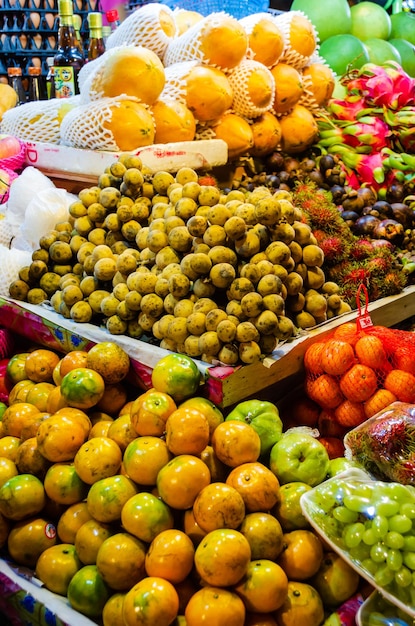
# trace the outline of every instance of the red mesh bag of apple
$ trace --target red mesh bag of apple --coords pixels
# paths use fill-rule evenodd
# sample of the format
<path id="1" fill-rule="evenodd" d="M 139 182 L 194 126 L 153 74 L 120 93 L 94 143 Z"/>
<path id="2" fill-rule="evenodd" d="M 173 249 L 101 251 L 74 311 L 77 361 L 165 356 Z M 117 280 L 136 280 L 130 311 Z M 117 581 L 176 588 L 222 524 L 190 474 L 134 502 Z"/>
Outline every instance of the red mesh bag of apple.
<path id="1" fill-rule="evenodd" d="M 358 314 L 355 322 L 348 322 L 339 326 L 327 337 L 310 345 L 304 354 L 305 380 L 304 390 L 308 399 L 319 410 L 316 425 L 322 437 L 332 436 L 343 438 L 346 433 L 396 401 L 415 403 L 415 362 L 412 356 L 415 352 L 415 333 L 373 325 L 368 310 L 368 297 L 367 290 L 361 286 L 357 292 Z M 361 304 L 362 293 L 365 306 Z"/>

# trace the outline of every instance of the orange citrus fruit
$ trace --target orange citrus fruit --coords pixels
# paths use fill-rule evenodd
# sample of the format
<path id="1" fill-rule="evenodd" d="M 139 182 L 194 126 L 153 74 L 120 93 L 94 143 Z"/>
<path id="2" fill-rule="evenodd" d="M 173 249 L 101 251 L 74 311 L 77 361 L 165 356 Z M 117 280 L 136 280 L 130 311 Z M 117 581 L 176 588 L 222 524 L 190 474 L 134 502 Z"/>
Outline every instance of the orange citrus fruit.
<path id="1" fill-rule="evenodd" d="M 245 622 L 246 610 L 243 602 L 239 596 L 231 589 L 226 589 L 210 586 L 204 586 L 193 594 L 188 603 L 185 609 L 185 618 L 187 626 L 198 626 L 202 623 L 210 624 L 214 624 L 218 626 L 244 626 Z"/>
<path id="2" fill-rule="evenodd" d="M 159 577 L 145 577 L 131 588 L 126 594 L 124 599 L 123 616 L 125 626 L 155 626 L 169 626 L 177 616 L 179 605 L 179 597 L 174 587 L 170 582 Z"/>
<path id="3" fill-rule="evenodd" d="M 76 471 L 81 479 L 89 485 L 91 485 L 103 478 L 115 475 L 120 468 L 122 460 L 122 453 L 118 444 L 108 437 L 94 437 L 82 444 L 77 451 L 74 457 L 74 464 Z"/>
<path id="4" fill-rule="evenodd" d="M 244 422 L 236 420 L 227 420 L 217 426 L 212 435 L 211 440 L 211 444 L 216 455 L 224 464 L 230 467 L 235 467 L 244 463 L 253 462 L 257 461 L 260 455 L 261 447 L 261 440 L 258 434 L 252 426 Z"/>
<path id="5" fill-rule="evenodd" d="M 37 561 L 41 554 L 48 548 L 56 544 L 57 540 L 56 527 L 48 520 L 42 517 L 37 516 L 15 522 L 9 534 L 7 543 L 8 553 L 15 563 L 34 569 Z"/>
<path id="6" fill-rule="evenodd" d="M 154 367 L 152 373 L 152 384 L 155 389 L 168 394 L 177 402 L 190 397 L 196 392 L 199 386 L 201 375 L 195 362 L 186 355 L 173 353 L 161 358 Z"/>
<path id="7" fill-rule="evenodd" d="M 208 468 L 204 462 L 196 456 L 190 455 L 180 455 L 174 457 L 166 464 L 162 467 L 158 473 L 156 483 L 158 492 L 163 501 L 173 508 L 183 510 L 191 508 L 199 492 L 210 483 L 210 473 Z"/>
<path id="8" fill-rule="evenodd" d="M 57 529 L 58 536 L 61 542 L 74 544 L 77 531 L 84 523 L 92 518 L 88 510 L 86 501 L 82 501 L 69 506 L 69 507 L 64 510 L 58 520 Z"/>
<path id="9" fill-rule="evenodd" d="M 0 489 L 0 513 L 5 517 L 12 520 L 21 520 L 37 514 L 43 509 L 45 502 L 45 491 L 42 482 L 36 477 L 30 474 L 20 474 L 10 478 L 4 483 Z"/>
<path id="10" fill-rule="evenodd" d="M 247 571 L 251 557 L 251 552 L 249 544 L 244 535 L 237 530 L 220 528 L 209 532 L 202 540 L 196 548 L 194 561 L 197 573 L 204 582 L 209 585 L 221 587 L 225 587 L 238 584 Z"/>
<path id="11" fill-rule="evenodd" d="M 262 559 L 250 561 L 246 574 L 242 579 L 235 587 L 235 591 L 242 599 L 247 610 L 251 612 L 272 612 L 280 608 L 286 599 L 288 592 L 288 579 L 284 570 L 276 563 L 270 560 Z"/>
<path id="12" fill-rule="evenodd" d="M 146 545 L 139 539 L 126 532 L 120 532 L 114 534 L 103 541 L 97 553 L 96 565 L 105 582 L 113 589 L 117 591 L 127 591 L 145 576 L 145 565 Z"/>
<path id="13" fill-rule="evenodd" d="M 82 567 L 82 563 L 78 556 L 75 546 L 71 544 L 61 543 L 45 549 L 39 557 L 36 563 L 35 575 L 45 586 L 48 590 L 63 596 L 66 596 L 68 586 L 71 579 L 76 572 Z"/>
<path id="14" fill-rule="evenodd" d="M 256 512 L 252 513 L 248 513 L 243 520 L 239 530 L 247 539 L 251 549 L 251 556 L 252 560 L 261 559 L 276 561 L 283 548 L 283 530 L 280 523 L 274 516 L 269 513 L 261 512 Z"/>
<path id="15" fill-rule="evenodd" d="M 70 606 L 75 610 L 89 617 L 100 617 L 104 606 L 110 596 L 110 591 L 95 565 L 85 565 L 74 574 L 68 586 L 67 592 L 67 596 Z"/>
<path id="16" fill-rule="evenodd" d="M 133 403 L 130 410 L 131 423 L 136 433 L 142 436 L 159 436 L 164 435 L 166 420 L 177 407 L 172 397 L 165 393 L 158 391 L 153 388 L 139 396 Z"/>
<path id="17" fill-rule="evenodd" d="M 60 359 L 57 353 L 47 349 L 38 349 L 29 353 L 25 361 L 25 369 L 27 378 L 37 383 L 40 382 L 53 382 L 53 371 Z"/>
<path id="18" fill-rule="evenodd" d="M 278 558 L 278 562 L 286 573 L 290 580 L 305 580 L 311 577 L 318 571 L 323 559 L 323 545 L 321 539 L 312 530 L 304 529 L 299 529 L 284 533 L 283 540 L 283 548 Z"/>
<path id="19" fill-rule="evenodd" d="M 236 489 L 241 496 L 248 512 L 263 511 L 269 511 L 278 502 L 279 496 L 279 481 L 273 472 L 260 462 L 255 462 L 251 463 L 245 463 L 235 468 L 233 468 L 226 479 L 226 483 Z"/>
<path id="20" fill-rule="evenodd" d="M 209 442 L 210 432 L 209 423 L 204 414 L 195 408 L 185 407 L 180 407 L 171 413 L 166 422 L 165 431 L 166 443 L 169 450 L 175 455 L 186 454 L 199 455 L 205 449 Z"/>
<path id="21" fill-rule="evenodd" d="M 76 368 L 67 373 L 62 379 L 61 386 L 61 394 L 69 406 L 77 408 L 86 409 L 90 408 L 96 405 L 103 395 L 105 390 L 105 382 L 101 375 L 96 371 L 90 368 Z"/>
<path id="22" fill-rule="evenodd" d="M 93 346 L 88 352 L 87 367 L 92 369 L 99 373 L 107 384 L 114 384 L 119 382 L 127 376 L 130 366 L 130 358 L 123 348 L 114 342 L 109 341 L 100 342 Z"/>
<path id="23" fill-rule="evenodd" d="M 44 485 L 45 491 L 49 498 L 61 504 L 71 505 L 82 500 L 86 497 L 88 490 L 88 486 L 80 478 L 77 473 L 73 463 L 55 463 L 49 467 L 44 478 Z"/>
<path id="24" fill-rule="evenodd" d="M 205 532 L 209 532 L 219 528 L 230 528 L 237 529 L 241 524 L 245 516 L 245 506 L 243 498 L 240 494 L 234 487 L 222 482 L 212 483 L 202 488 L 197 496 L 193 505 L 193 512 L 196 522 Z"/>
<path id="25" fill-rule="evenodd" d="M 88 510 L 93 518 L 101 522 L 110 523 L 121 520 L 121 510 L 128 499 L 137 493 L 137 487 L 133 481 L 127 476 L 116 474 L 116 475 L 103 478 L 92 484 L 89 489 L 86 499 Z"/>
<path id="26" fill-rule="evenodd" d="M 167 504 L 151 493 L 145 492 L 139 492 L 130 498 L 124 505 L 121 512 L 121 523 L 125 530 L 139 539 L 145 542 L 150 543 L 161 531 L 173 528 L 174 524 L 173 514 Z"/>
<path id="27" fill-rule="evenodd" d="M 83 565 L 96 564 L 96 559 L 98 551 L 102 543 L 116 531 L 108 524 L 102 523 L 94 519 L 89 519 L 82 524 L 77 531 L 75 537 L 74 545 L 78 556 Z"/>
<path id="28" fill-rule="evenodd" d="M 126 474 L 136 483 L 140 485 L 156 485 L 157 480 L 157 476 L 162 467 L 168 463 L 173 456 L 168 449 L 165 441 L 159 437 L 147 436 L 141 436 L 136 438 L 128 444 L 123 456 L 123 464 Z"/>
<path id="29" fill-rule="evenodd" d="M 194 547 L 192 541 L 183 531 L 175 529 L 168 529 L 158 534 L 151 543 L 146 553 L 145 560 L 145 569 L 148 576 L 159 576 L 169 581 L 174 584 L 181 582 L 189 575 L 193 567 L 194 551 Z"/>

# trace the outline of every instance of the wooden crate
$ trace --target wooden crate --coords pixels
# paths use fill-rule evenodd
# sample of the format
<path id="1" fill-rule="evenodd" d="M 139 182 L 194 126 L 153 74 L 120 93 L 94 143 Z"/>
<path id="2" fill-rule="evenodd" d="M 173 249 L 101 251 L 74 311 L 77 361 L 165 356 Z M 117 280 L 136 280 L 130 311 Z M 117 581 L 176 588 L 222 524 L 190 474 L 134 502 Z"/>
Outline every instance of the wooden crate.
<path id="1" fill-rule="evenodd" d="M 229 407 L 249 397 L 266 395 L 270 399 L 276 401 L 287 394 L 303 377 L 303 356 L 308 346 L 326 336 L 342 323 L 356 320 L 356 311 L 334 319 L 304 333 L 299 337 L 277 347 L 272 356 L 259 363 L 236 367 L 211 366 L 201 361 L 196 361 L 204 379 L 202 393 L 222 408 Z M 86 349 L 97 342 L 110 340 L 118 342 L 129 354 L 133 365 L 137 385 L 141 388 L 148 388 L 151 384 L 151 371 L 157 361 L 169 352 L 156 346 L 124 336 L 115 336 L 91 324 L 78 324 L 69 320 L 42 306 L 23 303 L 0 297 L 0 325 L 43 345 L 64 352 L 77 348 Z M 388 327 L 395 326 L 415 315 L 415 286 L 409 286 L 399 295 L 391 296 L 369 304 L 369 312 L 374 324 Z"/>

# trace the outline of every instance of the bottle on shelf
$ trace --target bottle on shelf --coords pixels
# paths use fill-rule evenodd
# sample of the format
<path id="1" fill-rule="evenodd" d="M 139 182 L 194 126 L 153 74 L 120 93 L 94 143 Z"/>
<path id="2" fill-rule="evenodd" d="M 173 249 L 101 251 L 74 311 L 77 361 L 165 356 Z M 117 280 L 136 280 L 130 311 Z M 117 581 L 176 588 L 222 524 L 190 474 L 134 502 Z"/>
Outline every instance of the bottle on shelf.
<path id="1" fill-rule="evenodd" d="M 51 99 L 55 98 L 54 72 L 54 57 L 47 57 L 46 61 L 48 68 L 46 79 L 46 85 L 47 99 Z"/>
<path id="2" fill-rule="evenodd" d="M 8 75 L 8 81 L 10 85 L 15 91 L 18 97 L 18 100 L 16 106 L 20 105 L 25 104 L 27 100 L 25 91 L 22 80 L 22 69 L 19 67 L 9 67 L 7 71 Z"/>
<path id="3" fill-rule="evenodd" d="M 44 79 L 42 75 L 42 71 L 40 67 L 29 67 L 28 70 L 29 80 L 28 97 L 29 101 L 35 101 L 46 100 L 47 96 L 46 87 Z"/>
<path id="4" fill-rule="evenodd" d="M 105 47 L 108 38 L 111 34 L 111 27 L 108 25 L 103 25 L 103 36 Z"/>
<path id="5" fill-rule="evenodd" d="M 75 33 L 76 42 L 76 46 L 82 55 L 84 55 L 84 47 L 81 33 L 82 21 L 82 17 L 78 14 L 73 14 L 73 25 Z"/>
<path id="6" fill-rule="evenodd" d="M 88 54 L 88 61 L 93 60 L 101 56 L 105 51 L 105 43 L 103 38 L 103 34 L 102 15 L 100 12 L 92 12 L 88 14 L 89 35 Z"/>
<path id="7" fill-rule="evenodd" d="M 75 31 L 73 24 L 73 4 L 72 0 L 59 0 L 58 4 L 59 20 L 59 27 L 57 51 L 54 57 L 54 75 L 55 97 L 60 98 L 64 98 L 71 97 L 79 93 L 78 76 L 79 72 L 85 61 L 84 56 L 77 47 Z"/>
<path id="8" fill-rule="evenodd" d="M 108 24 L 110 27 L 112 32 L 116 30 L 120 24 L 120 22 L 119 13 L 117 9 L 111 9 L 113 10 L 108 10 L 106 13 L 106 17 Z"/>

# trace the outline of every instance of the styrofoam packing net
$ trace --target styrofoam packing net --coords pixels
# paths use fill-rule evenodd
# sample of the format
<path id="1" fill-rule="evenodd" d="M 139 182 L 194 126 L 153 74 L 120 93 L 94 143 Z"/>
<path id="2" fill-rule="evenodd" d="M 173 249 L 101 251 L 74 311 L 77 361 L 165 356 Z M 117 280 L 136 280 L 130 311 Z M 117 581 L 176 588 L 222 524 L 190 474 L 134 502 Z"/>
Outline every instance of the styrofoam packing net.
<path id="1" fill-rule="evenodd" d="M 130 96 L 122 95 L 112 98 L 106 97 L 99 100 L 80 105 L 69 112 L 65 117 L 61 126 L 61 139 L 63 144 L 77 148 L 87 148 L 93 150 L 116 151 L 120 150 L 110 129 L 104 127 L 105 123 L 110 123 L 112 118 L 112 112 L 111 107 L 123 100 L 135 101 L 138 102 L 138 99 Z"/>
<path id="2" fill-rule="evenodd" d="M 211 25 L 220 25 L 224 17 L 231 17 L 225 12 L 216 12 L 204 18 L 196 23 L 181 35 L 171 40 L 164 55 L 163 62 L 165 67 L 181 62 L 195 60 L 205 64 L 209 64 L 213 65 L 205 55 L 201 47 L 202 43 L 201 37 L 206 26 Z"/>
<path id="3" fill-rule="evenodd" d="M 60 108 L 65 104 L 73 103 L 76 104 L 80 101 L 80 96 L 74 96 L 65 100 L 56 98 L 46 101 L 30 102 L 23 105 L 9 110 L 4 113 L 1 124 L 1 132 L 7 134 L 13 135 L 24 141 L 41 142 L 56 144 L 60 143 L 60 121 L 58 115 Z"/>
<path id="4" fill-rule="evenodd" d="M 232 105 L 233 111 L 239 115 L 249 118 L 253 118 L 258 116 L 271 109 L 273 105 L 275 92 L 275 81 L 271 71 L 262 64 L 252 59 L 245 59 L 234 69 L 227 74 L 228 79 L 234 94 Z M 260 107 L 253 102 L 249 92 L 249 80 L 252 74 L 255 70 L 260 70 L 268 75 L 269 82 L 272 87 L 272 95 L 267 106 Z"/>
<path id="5" fill-rule="evenodd" d="M 280 61 L 284 62 L 291 65 L 296 69 L 301 69 L 310 63 L 312 57 L 317 53 L 319 45 L 317 32 L 314 26 L 312 24 L 316 46 L 311 56 L 305 56 L 301 54 L 292 47 L 290 39 L 290 29 L 291 21 L 295 15 L 300 15 L 305 18 L 308 19 L 306 15 L 301 11 L 288 11 L 277 15 L 272 15 L 273 20 L 282 31 L 284 35 L 286 43 L 286 46 Z"/>
<path id="6" fill-rule="evenodd" d="M 102 79 L 108 60 L 113 56 L 121 49 L 130 49 L 141 48 L 141 46 L 130 45 L 126 46 L 118 46 L 106 51 L 103 55 L 97 59 L 98 63 L 95 63 L 92 69 L 82 77 L 82 82 L 79 83 L 80 91 L 80 101 L 83 105 L 88 102 L 95 101 L 102 99 L 104 95 L 102 84 Z M 83 67 L 86 67 L 90 64 L 88 63 Z"/>
<path id="7" fill-rule="evenodd" d="M 9 247 L 13 238 L 14 234 L 13 226 L 7 218 L 1 215 L 0 224 L 0 245 L 4 246 Z"/>
<path id="8" fill-rule="evenodd" d="M 321 107 L 315 99 L 312 87 L 313 87 L 311 77 L 302 73 L 303 93 L 299 99 L 298 103 L 304 106 L 310 110 L 314 115 L 320 112 L 324 113 L 327 110 L 323 107 Z M 315 63 L 318 63 L 329 67 L 325 59 L 321 57 L 317 54 L 314 54 L 307 66 L 303 70 Z M 333 77 L 336 75 L 332 71 Z"/>
<path id="9" fill-rule="evenodd" d="M 244 28 L 249 37 L 258 22 L 265 19 L 272 23 L 277 27 L 281 34 L 281 37 L 284 43 L 284 48 L 279 58 L 274 59 L 274 64 L 278 62 L 281 58 L 283 53 L 286 46 L 286 34 L 282 28 L 278 25 L 272 15 L 268 13 L 263 12 L 259 13 L 255 13 L 242 18 L 239 21 Z M 246 57 L 255 59 L 255 55 L 253 51 L 249 47 Z"/>
<path id="10" fill-rule="evenodd" d="M 161 100 L 172 99 L 179 101 L 184 104 L 186 104 L 186 79 L 193 67 L 199 65 L 199 61 L 186 61 L 180 62 L 170 65 L 165 68 L 165 84 L 160 98 Z"/>
<path id="11" fill-rule="evenodd" d="M 206 123 L 202 124 L 198 124 L 196 128 L 195 139 L 196 140 L 211 140 L 216 138 L 216 134 L 212 125 L 210 125 Z"/>
<path id="12" fill-rule="evenodd" d="M 154 52 L 162 59 L 168 46 L 172 40 L 164 31 L 160 23 L 160 15 L 162 11 L 168 14 L 175 24 L 173 12 L 169 7 L 163 4 L 155 3 L 150 3 L 139 7 L 123 20 L 119 27 L 108 37 L 106 44 L 107 50 L 120 45 L 140 45 L 148 48 Z"/>
<path id="13" fill-rule="evenodd" d="M 0 245 L 0 265 L 2 269 L 0 276 L 0 295 L 8 297 L 9 295 L 9 287 L 10 283 L 17 279 L 21 268 L 30 264 L 31 260 L 32 252 L 13 248 L 6 247 L 6 245 Z"/>
<path id="14" fill-rule="evenodd" d="M 88 81 L 91 75 L 95 73 L 100 64 L 104 62 L 110 52 L 107 49 L 101 56 L 89 61 L 83 65 L 79 72 L 78 77 L 78 84 L 82 100 L 85 93 L 87 93 L 87 89 L 85 85 Z"/>

